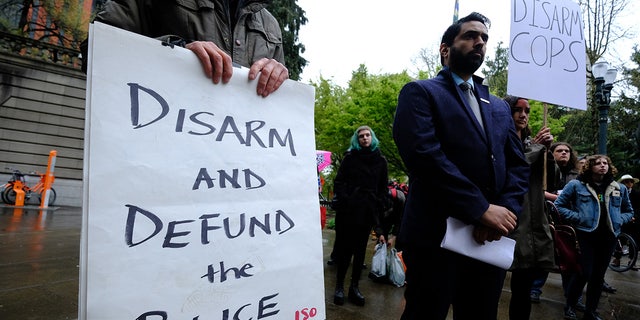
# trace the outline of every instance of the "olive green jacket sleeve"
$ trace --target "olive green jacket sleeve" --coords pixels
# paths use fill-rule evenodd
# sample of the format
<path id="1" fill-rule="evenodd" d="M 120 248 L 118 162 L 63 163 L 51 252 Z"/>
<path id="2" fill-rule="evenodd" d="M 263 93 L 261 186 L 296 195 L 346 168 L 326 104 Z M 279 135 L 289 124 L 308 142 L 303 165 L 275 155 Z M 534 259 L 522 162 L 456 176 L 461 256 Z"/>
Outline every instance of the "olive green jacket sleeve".
<path id="1" fill-rule="evenodd" d="M 106 2 L 105 7 L 96 16 L 94 20 L 146 36 L 175 43 L 175 39 L 183 39 L 185 43 L 196 41 L 211 41 L 230 55 L 234 62 L 249 68 L 255 61 L 264 58 L 275 59 L 284 65 L 284 52 L 282 46 L 282 33 L 278 22 L 266 8 L 268 1 L 260 0 L 250 0 L 242 2 L 244 7 L 238 9 L 233 20 L 227 0 L 165 0 L 161 1 L 145 0 L 114 0 Z"/>

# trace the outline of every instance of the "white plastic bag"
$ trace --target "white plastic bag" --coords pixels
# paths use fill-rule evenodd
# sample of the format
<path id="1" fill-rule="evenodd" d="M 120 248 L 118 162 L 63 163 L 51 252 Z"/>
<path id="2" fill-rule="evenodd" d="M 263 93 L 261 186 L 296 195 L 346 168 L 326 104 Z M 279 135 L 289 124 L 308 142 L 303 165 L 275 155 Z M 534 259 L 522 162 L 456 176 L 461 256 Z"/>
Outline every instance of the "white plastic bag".
<path id="1" fill-rule="evenodd" d="M 371 265 L 371 269 L 369 273 L 369 278 L 375 281 L 380 280 L 386 278 L 387 272 L 387 247 L 386 243 L 378 243 L 375 248 L 375 252 L 373 256 Z"/>
<path id="2" fill-rule="evenodd" d="M 388 271 L 389 281 L 397 287 L 402 287 L 405 283 L 405 274 L 403 264 L 397 252 L 396 248 L 392 248 L 389 253 L 388 258 L 388 263 L 389 273 Z"/>

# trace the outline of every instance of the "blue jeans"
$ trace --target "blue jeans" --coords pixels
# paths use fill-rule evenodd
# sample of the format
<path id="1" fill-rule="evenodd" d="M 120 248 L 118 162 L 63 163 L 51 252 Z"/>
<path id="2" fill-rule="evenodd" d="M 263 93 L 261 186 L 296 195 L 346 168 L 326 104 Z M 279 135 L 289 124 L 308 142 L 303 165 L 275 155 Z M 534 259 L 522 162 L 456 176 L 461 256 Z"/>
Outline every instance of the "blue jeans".
<path id="1" fill-rule="evenodd" d="M 529 294 L 533 294 L 542 295 L 542 288 L 546 282 L 547 278 L 548 278 L 549 272 L 545 271 L 540 271 L 533 281 L 531 290 Z M 562 285 L 565 298 L 568 296 L 569 288 L 576 275 L 572 273 L 561 273 Z"/>
<path id="2" fill-rule="evenodd" d="M 542 270 L 537 270 L 536 274 L 534 277 L 530 293 L 533 294 L 541 295 L 542 293 L 542 288 L 546 282 L 547 279 L 550 272 Z"/>

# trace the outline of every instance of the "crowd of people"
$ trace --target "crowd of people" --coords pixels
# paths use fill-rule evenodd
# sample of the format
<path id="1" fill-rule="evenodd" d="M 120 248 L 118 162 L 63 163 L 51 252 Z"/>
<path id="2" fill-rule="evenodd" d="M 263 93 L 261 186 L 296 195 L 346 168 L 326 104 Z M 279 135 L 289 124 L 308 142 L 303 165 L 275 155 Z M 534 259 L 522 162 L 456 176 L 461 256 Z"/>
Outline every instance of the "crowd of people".
<path id="1" fill-rule="evenodd" d="M 602 290 L 614 290 L 603 280 L 612 257 L 615 239 L 624 227 L 635 234 L 633 203 L 637 206 L 637 192 L 631 188 L 639 180 L 625 174 L 616 182 L 617 170 L 607 155 L 579 156 L 568 142 L 555 142 L 550 128 L 544 126 L 534 135 L 529 126 L 530 105 L 527 98 L 507 96 L 503 99 L 493 96 L 474 73 L 483 61 L 490 22 L 481 14 L 473 13 L 450 26 L 443 35 L 440 52 L 443 68 L 435 79 L 411 81 L 400 91 L 393 129 L 393 137 L 409 174 L 409 189 L 401 219 L 395 220 L 396 247 L 402 251 L 406 268 L 405 306 L 401 319 L 446 319 L 451 308 L 455 319 L 497 319 L 497 310 L 507 270 L 439 247 L 450 216 L 474 226 L 472 236 L 479 244 L 508 237 L 515 240 L 514 258 L 511 267 L 509 319 L 530 319 L 531 303 L 538 303 L 549 272 L 560 270 L 554 240 L 553 224 L 562 222 L 573 227 L 580 249 L 578 271 L 561 271 L 565 300 L 564 319 L 577 319 L 576 311 L 583 312 L 583 319 L 602 319 L 597 311 Z M 352 285 L 356 289 L 368 232 L 373 228 L 379 242 L 387 242 L 390 234 L 383 229 L 383 206 L 377 205 L 384 199 L 382 170 L 371 170 L 363 162 L 355 169 L 350 158 L 360 153 L 367 144 L 354 144 L 361 131 L 374 132 L 370 127 L 360 127 L 353 135 L 351 148 L 338 172 L 335 191 L 338 198 L 348 199 L 362 190 L 371 190 L 379 199 L 362 196 L 369 203 L 336 210 L 336 245 L 347 237 L 343 234 L 348 232 L 359 249 L 354 251 Z M 349 262 L 341 261 L 339 265 L 334 303 L 344 304 L 344 269 Z M 357 172 L 359 178 L 355 178 L 349 193 L 343 186 L 347 172 Z M 349 289 L 349 300 L 364 306 L 364 298 L 359 291 Z M 339 224 L 348 217 L 360 219 L 363 223 L 356 228 L 352 222 Z M 559 215 L 551 218 L 550 207 Z M 586 285 L 586 300 L 581 300 Z M 339 259 L 350 259 L 348 254 Z"/>
<path id="2" fill-rule="evenodd" d="M 580 272 L 561 273 L 566 302 L 564 317 L 569 320 L 577 319 L 576 311 L 582 311 L 585 319 L 601 319 L 597 312 L 601 292 L 606 286 L 604 275 L 610 262 L 616 237 L 623 229 L 638 238 L 638 225 L 634 223 L 634 208 L 640 210 L 640 191 L 632 189 L 639 180 L 626 173 L 616 181 L 617 170 L 607 155 L 590 155 L 579 159 L 569 142 L 555 142 L 549 127 L 542 127 L 534 136 L 529 127 L 530 106 L 527 98 L 508 96 L 503 99 L 490 94 L 482 79 L 474 75 L 484 60 L 490 20 L 476 11 L 456 21 L 444 31 L 439 51 L 443 69 L 433 79 L 412 81 L 404 86 L 399 95 L 393 127 L 393 139 L 409 172 L 409 191 L 389 200 L 387 162 L 379 148 L 380 143 L 372 127 L 362 125 L 356 129 L 334 180 L 335 240 L 332 262 L 336 267 L 336 284 L 333 300 L 336 305 L 343 305 L 347 300 L 359 306 L 365 306 L 365 298 L 359 286 L 367 245 L 373 229 L 376 241 L 395 246 L 402 251 L 406 268 L 405 306 L 401 319 L 446 319 L 451 308 L 455 319 L 497 319 L 497 310 L 507 270 L 440 247 L 448 221 L 451 217 L 473 226 L 472 238 L 479 244 L 509 236 L 515 240 L 514 260 L 510 269 L 512 294 L 509 309 L 510 320 L 529 319 L 532 303 L 538 303 L 548 272 L 558 269 L 547 203 L 553 202 L 563 220 L 575 229 L 580 248 Z M 198 57 L 205 75 L 215 84 L 229 82 L 236 63 L 249 68 L 249 81 L 258 81 L 257 94 L 265 97 L 277 90 L 289 76 L 285 66 L 280 25 L 266 8 L 269 1 L 211 1 L 228 10 L 211 10 L 207 2 L 193 3 L 193 8 L 176 4 L 139 6 L 139 0 L 108 1 L 95 20 L 188 48 Z M 345 295 L 345 278 L 351 265 L 349 289 Z M 582 293 L 586 285 L 586 300 L 582 302 Z"/>

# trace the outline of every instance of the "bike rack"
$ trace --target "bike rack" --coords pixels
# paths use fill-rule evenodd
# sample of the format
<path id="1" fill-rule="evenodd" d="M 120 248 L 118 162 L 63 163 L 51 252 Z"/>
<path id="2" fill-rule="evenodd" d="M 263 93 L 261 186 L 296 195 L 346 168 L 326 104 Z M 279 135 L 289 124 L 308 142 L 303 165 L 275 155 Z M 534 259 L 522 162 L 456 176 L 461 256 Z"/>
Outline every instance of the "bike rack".
<path id="1" fill-rule="evenodd" d="M 44 196 L 41 200 L 40 208 L 47 208 L 50 194 L 50 190 L 52 183 L 53 185 L 54 177 L 53 173 L 54 171 L 57 154 L 57 150 L 50 150 L 47 168 L 45 175 L 44 184 Z"/>
<path id="2" fill-rule="evenodd" d="M 14 186 L 13 187 L 16 194 L 15 206 L 20 206 L 20 207 L 24 206 L 25 196 L 25 192 L 22 190 L 24 185 L 20 180 L 14 182 Z"/>
<path id="3" fill-rule="evenodd" d="M 43 190 L 44 196 L 41 200 L 40 208 L 48 208 L 48 204 L 50 193 L 51 186 L 55 178 L 53 173 L 54 171 L 57 154 L 57 150 L 50 150 L 49 156 L 46 173 L 45 173 Z M 15 207 L 23 207 L 25 200 L 25 193 L 23 189 L 24 185 L 22 181 L 15 181 L 13 187 L 16 194 Z"/>

